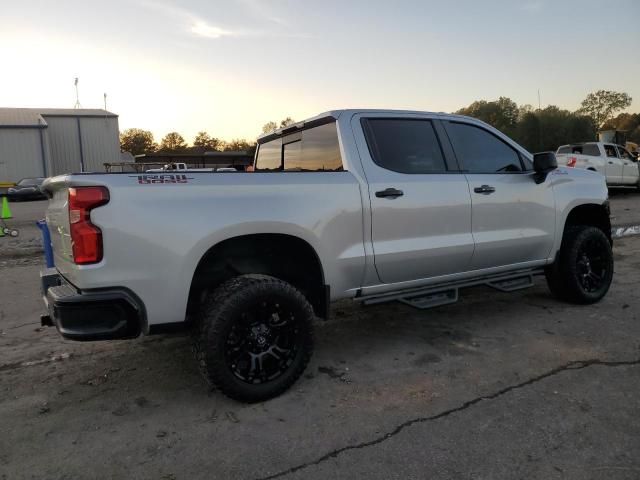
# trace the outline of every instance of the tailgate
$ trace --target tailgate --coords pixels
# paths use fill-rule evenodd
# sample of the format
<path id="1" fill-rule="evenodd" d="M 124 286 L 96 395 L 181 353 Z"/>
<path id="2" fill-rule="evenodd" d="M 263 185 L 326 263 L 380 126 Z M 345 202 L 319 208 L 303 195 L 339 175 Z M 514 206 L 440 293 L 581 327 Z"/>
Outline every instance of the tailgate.
<path id="1" fill-rule="evenodd" d="M 51 196 L 49 202 L 46 213 L 46 217 L 47 225 L 49 229 L 56 267 L 63 267 L 73 263 L 73 259 L 71 239 L 69 229 L 68 193 L 68 189 L 66 185 L 49 185 L 47 190 Z"/>

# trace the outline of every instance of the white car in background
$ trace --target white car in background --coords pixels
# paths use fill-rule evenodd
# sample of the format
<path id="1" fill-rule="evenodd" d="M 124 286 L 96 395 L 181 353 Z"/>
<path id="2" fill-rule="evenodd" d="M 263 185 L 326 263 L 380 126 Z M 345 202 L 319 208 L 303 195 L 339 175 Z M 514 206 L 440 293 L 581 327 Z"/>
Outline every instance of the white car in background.
<path id="1" fill-rule="evenodd" d="M 560 146 L 556 152 L 557 164 L 569 167 L 581 168 L 598 172 L 606 177 L 607 186 L 637 186 L 640 190 L 640 172 L 638 160 L 624 147 L 616 144 L 599 142 L 587 142 Z"/>

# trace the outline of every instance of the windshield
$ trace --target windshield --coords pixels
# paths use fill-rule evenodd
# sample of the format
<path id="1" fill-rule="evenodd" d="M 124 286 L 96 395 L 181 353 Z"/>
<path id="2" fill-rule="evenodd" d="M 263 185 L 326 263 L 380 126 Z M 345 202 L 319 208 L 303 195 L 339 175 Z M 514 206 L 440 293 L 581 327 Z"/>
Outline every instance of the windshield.
<path id="1" fill-rule="evenodd" d="M 29 179 L 24 179 L 20 180 L 17 184 L 19 186 L 38 186 L 42 184 L 44 179 L 40 178 L 27 178 Z"/>

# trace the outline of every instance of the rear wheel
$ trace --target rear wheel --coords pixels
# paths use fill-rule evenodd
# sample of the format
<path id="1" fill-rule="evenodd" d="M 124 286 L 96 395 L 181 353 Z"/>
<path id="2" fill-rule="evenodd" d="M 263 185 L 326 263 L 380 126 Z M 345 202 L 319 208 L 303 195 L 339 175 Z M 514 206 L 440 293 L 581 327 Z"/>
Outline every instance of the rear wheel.
<path id="1" fill-rule="evenodd" d="M 613 277 L 613 257 L 610 242 L 602 230 L 591 226 L 570 226 L 565 229 L 561 250 L 555 264 L 546 270 L 546 276 L 549 287 L 553 294 L 562 299 L 573 303 L 588 304 L 598 302 L 608 291 Z"/>
<path id="2" fill-rule="evenodd" d="M 227 281 L 207 296 L 200 313 L 195 333 L 194 349 L 199 366 L 206 380 L 214 387 L 233 399 L 248 402 L 257 402 L 277 396 L 289 388 L 301 375 L 309 362 L 313 348 L 313 309 L 304 296 L 290 284 L 276 278 L 264 275 L 243 275 Z"/>

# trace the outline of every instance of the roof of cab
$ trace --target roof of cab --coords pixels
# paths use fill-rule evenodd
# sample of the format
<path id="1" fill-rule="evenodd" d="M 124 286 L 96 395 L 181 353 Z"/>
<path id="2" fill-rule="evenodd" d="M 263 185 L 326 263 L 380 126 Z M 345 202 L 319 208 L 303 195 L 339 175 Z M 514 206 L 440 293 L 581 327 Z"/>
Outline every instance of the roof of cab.
<path id="1" fill-rule="evenodd" d="M 434 112 L 414 110 L 378 109 L 340 109 L 327 111 L 288 126 L 279 128 L 271 132 L 261 134 L 257 139 L 257 143 L 261 144 L 274 139 L 288 133 L 337 120 L 341 115 L 350 115 L 359 113 L 394 114 L 424 114 L 448 116 L 448 117 L 469 118 L 463 116 L 441 112 Z"/>

